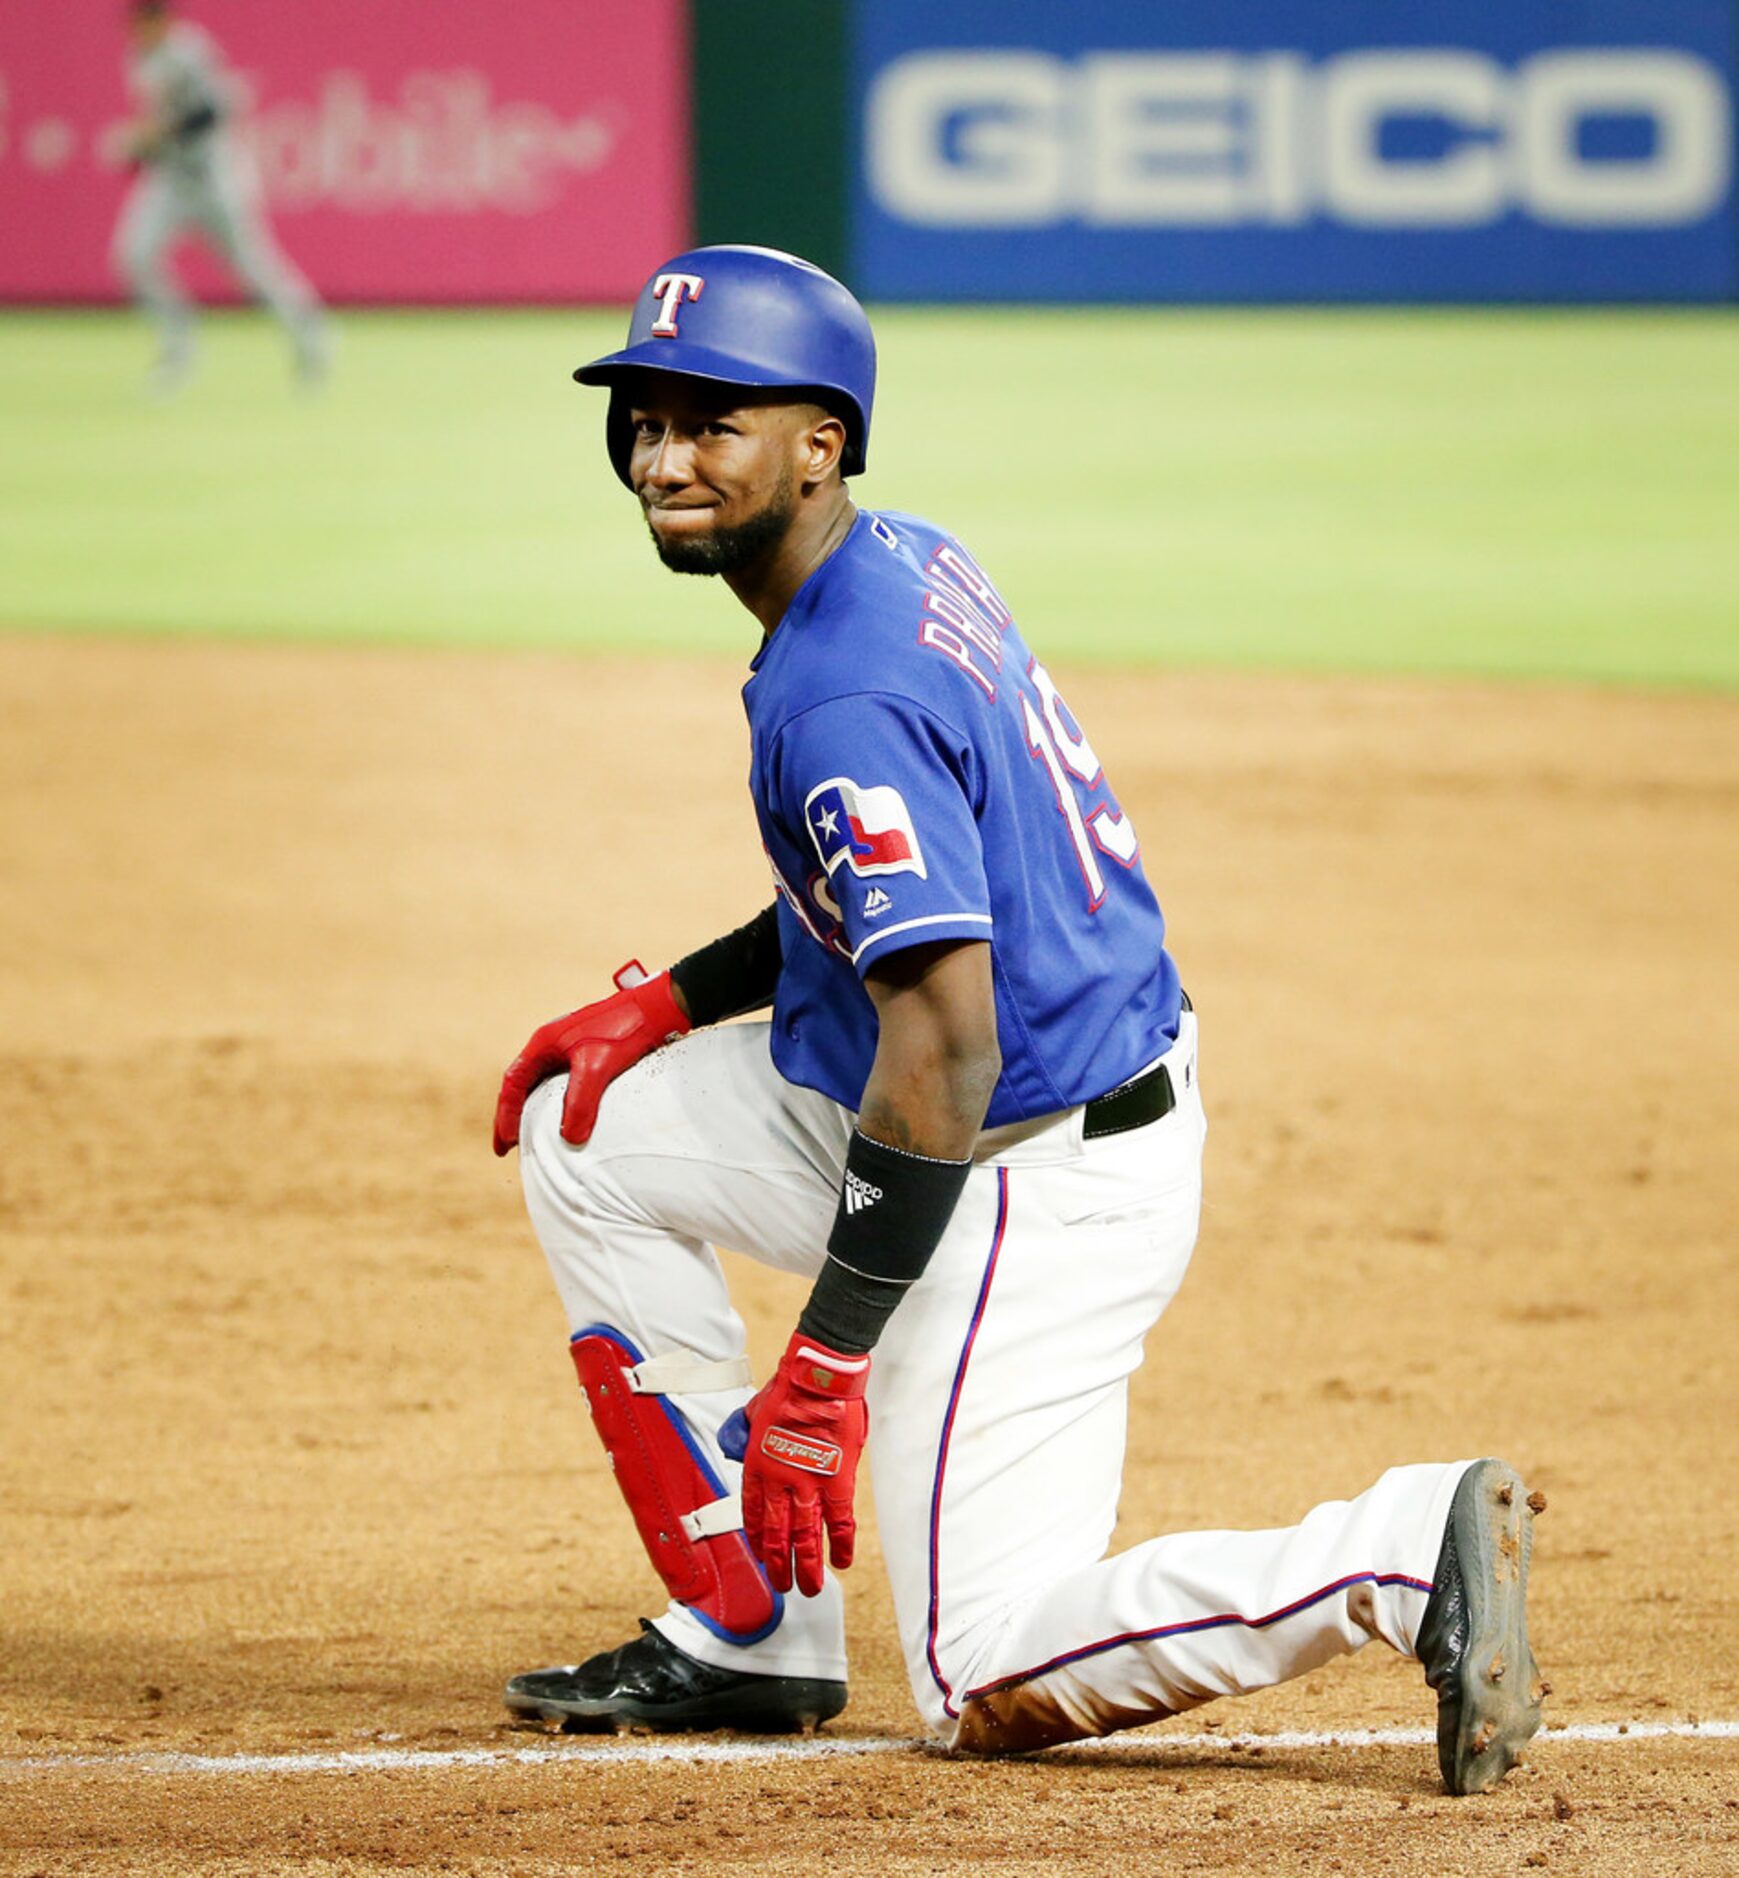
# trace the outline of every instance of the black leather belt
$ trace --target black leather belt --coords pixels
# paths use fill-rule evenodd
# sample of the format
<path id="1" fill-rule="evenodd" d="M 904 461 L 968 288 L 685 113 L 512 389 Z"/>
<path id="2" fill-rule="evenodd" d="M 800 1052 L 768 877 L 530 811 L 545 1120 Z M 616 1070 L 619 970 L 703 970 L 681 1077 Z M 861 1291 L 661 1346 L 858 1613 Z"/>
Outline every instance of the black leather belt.
<path id="1" fill-rule="evenodd" d="M 1176 1094 L 1167 1068 L 1162 1064 L 1085 1105 L 1083 1138 L 1090 1140 L 1131 1131 L 1161 1119 L 1176 1106 Z M 1185 993 L 1181 1001 L 1183 1010 L 1193 1009 Z"/>
<path id="2" fill-rule="evenodd" d="M 1176 1106 L 1176 1095 L 1167 1069 L 1163 1064 L 1086 1105 L 1083 1132 L 1086 1140 L 1115 1135 L 1142 1127 L 1163 1117 Z"/>

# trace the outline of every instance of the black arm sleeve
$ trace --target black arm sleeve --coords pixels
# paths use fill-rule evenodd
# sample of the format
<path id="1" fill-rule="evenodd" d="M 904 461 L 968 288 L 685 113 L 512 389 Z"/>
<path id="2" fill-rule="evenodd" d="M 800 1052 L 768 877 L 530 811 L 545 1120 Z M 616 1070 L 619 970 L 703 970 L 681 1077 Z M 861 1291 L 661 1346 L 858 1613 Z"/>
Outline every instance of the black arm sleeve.
<path id="1" fill-rule="evenodd" d="M 671 967 L 671 977 L 683 996 L 695 1026 L 711 1025 L 731 1016 L 767 1006 L 772 1000 L 781 967 L 782 955 L 775 902 L 746 925 L 686 956 Z"/>

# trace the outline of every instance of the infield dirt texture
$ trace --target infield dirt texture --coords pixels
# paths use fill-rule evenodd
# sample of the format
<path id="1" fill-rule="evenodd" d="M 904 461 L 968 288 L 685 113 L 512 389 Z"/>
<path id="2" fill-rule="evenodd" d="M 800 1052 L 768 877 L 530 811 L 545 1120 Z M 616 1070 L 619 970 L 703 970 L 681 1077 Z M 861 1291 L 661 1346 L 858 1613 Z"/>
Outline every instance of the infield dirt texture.
<path id="1" fill-rule="evenodd" d="M 620 1642 L 658 1597 L 574 1387 L 558 1305 L 489 1125 L 499 1069 L 534 1023 L 593 994 L 626 956 L 661 962 L 765 902 L 736 693 L 749 629 L 702 587 L 651 588 L 718 632 L 708 657 L 0 635 L 0 1874 L 755 1872 L 1730 1873 L 1739 1857 L 1733 1066 L 1739 1041 L 1739 705 L 1717 689 L 1140 670 L 1073 659 L 1043 606 L 1009 595 L 1092 734 L 1136 823 L 1202 1023 L 1208 1201 L 1196 1263 L 1136 1379 L 1120 1545 L 1160 1529 L 1283 1523 L 1401 1459 L 1506 1453 L 1551 1499 L 1536 1536 L 1536 1646 L 1554 1691 L 1531 1764 L 1491 1797 L 1448 1800 L 1424 1741 L 1358 1738 L 1431 1723 L 1418 1669 L 1375 1647 L 1287 1687 L 1096 1746 L 1004 1764 L 953 1763 L 918 1746 L 873 1529 L 849 1580 L 853 1701 L 816 1742 L 656 1760 L 648 1738 L 569 1740 L 508 1730 L 496 1701 L 508 1673 Z M 761 1371 L 783 1343 L 801 1288 L 731 1261 Z M 223 547 L 224 582 L 249 545 L 284 575 L 255 493 Z M 69 520 L 60 536 L 69 589 L 94 581 Z M 1733 656 L 1708 606 L 1687 638 Z"/>

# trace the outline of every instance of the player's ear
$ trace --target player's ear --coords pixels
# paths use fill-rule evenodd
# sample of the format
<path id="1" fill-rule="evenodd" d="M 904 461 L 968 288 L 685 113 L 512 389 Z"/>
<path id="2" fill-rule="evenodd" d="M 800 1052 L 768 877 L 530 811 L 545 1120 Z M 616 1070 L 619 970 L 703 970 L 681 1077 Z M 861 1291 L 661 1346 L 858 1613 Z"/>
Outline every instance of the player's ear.
<path id="1" fill-rule="evenodd" d="M 837 471 L 846 444 L 846 429 L 842 420 L 816 408 L 814 419 L 805 429 L 803 436 L 804 457 L 803 476 L 806 483 L 817 486 Z"/>

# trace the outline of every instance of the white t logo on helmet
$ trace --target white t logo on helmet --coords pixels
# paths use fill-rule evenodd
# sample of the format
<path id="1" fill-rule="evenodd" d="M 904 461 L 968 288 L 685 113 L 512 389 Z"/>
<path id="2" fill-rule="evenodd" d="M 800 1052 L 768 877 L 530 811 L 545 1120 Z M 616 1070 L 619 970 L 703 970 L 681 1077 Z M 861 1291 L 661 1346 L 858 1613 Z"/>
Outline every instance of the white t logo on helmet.
<path id="1" fill-rule="evenodd" d="M 665 273 L 656 277 L 652 287 L 652 294 L 662 302 L 660 312 L 650 327 L 651 336 L 678 337 L 677 311 L 685 298 L 690 301 L 699 299 L 704 285 L 703 277 L 680 273 Z"/>

